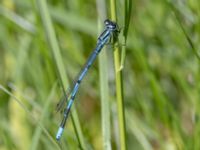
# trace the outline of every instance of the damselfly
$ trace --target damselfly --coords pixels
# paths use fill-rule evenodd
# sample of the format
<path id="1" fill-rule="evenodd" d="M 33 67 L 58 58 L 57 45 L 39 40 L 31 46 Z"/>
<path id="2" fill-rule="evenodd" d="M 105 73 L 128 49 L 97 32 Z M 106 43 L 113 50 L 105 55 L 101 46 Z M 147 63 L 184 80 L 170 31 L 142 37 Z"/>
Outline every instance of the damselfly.
<path id="1" fill-rule="evenodd" d="M 112 36 L 116 36 L 119 32 L 119 31 L 118 27 L 116 23 L 107 19 L 104 21 L 105 27 L 105 29 L 104 30 L 98 38 L 97 42 L 96 47 L 93 51 L 92 53 L 88 59 L 84 67 L 81 71 L 79 75 L 78 76 L 77 80 L 74 82 L 73 87 L 71 91 L 66 99 L 67 100 L 69 100 L 65 109 L 64 110 L 63 118 L 57 133 L 56 138 L 59 141 L 61 137 L 64 130 L 65 125 L 72 105 L 79 87 L 81 82 L 88 71 L 90 67 L 93 63 L 97 56 L 100 52 L 104 45 L 110 40 Z"/>

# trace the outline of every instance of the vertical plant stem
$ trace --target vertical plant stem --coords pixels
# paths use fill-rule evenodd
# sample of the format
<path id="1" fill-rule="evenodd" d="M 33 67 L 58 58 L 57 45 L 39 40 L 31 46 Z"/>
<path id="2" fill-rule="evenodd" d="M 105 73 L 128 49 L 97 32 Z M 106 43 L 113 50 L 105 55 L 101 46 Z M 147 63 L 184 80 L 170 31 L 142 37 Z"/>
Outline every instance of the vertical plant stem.
<path id="1" fill-rule="evenodd" d="M 40 15 L 41 15 L 45 31 L 49 44 L 51 48 L 56 66 L 58 69 L 59 74 L 61 79 L 61 81 L 63 84 L 64 85 L 70 85 L 68 84 L 67 75 L 66 77 L 64 66 L 60 52 L 60 51 L 56 37 L 56 36 L 51 19 L 48 9 L 46 0 L 36 0 L 39 10 Z M 73 107 L 72 116 L 72 121 L 79 144 L 81 149 L 86 149 L 85 145 L 81 128 L 77 113 L 76 112 L 74 108 Z M 64 84 L 65 83 L 67 84 Z M 66 86 L 65 87 L 66 89 Z"/>
<path id="2" fill-rule="evenodd" d="M 106 66 L 108 66 L 106 51 L 102 51 L 102 53 L 100 55 L 99 59 L 100 75 L 101 93 L 101 105 L 102 123 L 103 141 L 103 149 L 107 150 L 111 150 L 111 146 L 110 129 L 110 116 L 109 105 L 110 107 L 109 100 L 109 96 L 108 79 L 108 71 Z"/>
<path id="3" fill-rule="evenodd" d="M 122 150 L 126 150 L 126 133 L 125 116 L 124 106 L 123 91 L 123 87 L 122 74 L 122 70 L 120 70 L 120 52 L 117 42 L 114 47 L 114 61 L 115 67 L 116 85 L 116 92 L 117 102 L 118 114 L 118 118 L 120 134 L 120 149 Z M 114 0 L 110 0 L 111 14 L 111 18 L 114 22 L 115 21 L 117 20 L 116 15 L 116 1 Z"/>
<path id="4" fill-rule="evenodd" d="M 121 63 L 120 70 L 123 69 L 125 61 L 126 53 L 126 44 L 128 32 L 130 21 L 131 16 L 132 4 L 132 0 L 125 0 L 124 3 L 124 8 L 125 6 L 124 13 L 124 23 L 125 27 L 124 25 L 123 37 L 122 42 L 124 46 L 122 47 L 121 58 Z"/>
<path id="5" fill-rule="evenodd" d="M 108 66 L 107 56 L 107 52 L 105 48 L 103 48 L 103 49 L 99 56 L 99 61 L 100 79 L 100 84 L 101 102 L 101 106 L 102 124 L 102 131 L 103 145 L 103 149 L 106 150 L 111 150 L 111 144 L 110 127 L 110 115 L 109 106 L 110 108 L 109 100 L 109 96 L 108 77 L 108 68 L 105 66 Z M 105 0 L 97 0 L 97 9 L 99 24 L 99 29 L 103 30 L 102 29 L 102 23 L 103 21 L 106 17 L 106 13 Z"/>

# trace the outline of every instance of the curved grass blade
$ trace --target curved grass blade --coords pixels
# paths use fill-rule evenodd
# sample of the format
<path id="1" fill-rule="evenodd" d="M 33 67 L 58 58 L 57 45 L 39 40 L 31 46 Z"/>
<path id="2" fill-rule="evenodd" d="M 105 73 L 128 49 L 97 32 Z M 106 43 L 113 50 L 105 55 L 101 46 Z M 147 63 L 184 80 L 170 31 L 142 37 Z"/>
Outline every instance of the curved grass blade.
<path id="1" fill-rule="evenodd" d="M 63 84 L 69 83 L 66 76 L 64 66 L 61 55 L 56 36 L 53 26 L 49 11 L 47 5 L 47 1 L 45 0 L 36 0 L 38 8 L 39 8 L 39 12 L 41 16 L 44 26 L 44 27 L 49 44 L 51 48 L 53 55 L 52 53 L 57 69 L 58 67 L 59 74 L 62 80 L 61 80 Z M 80 123 L 76 111 L 73 111 L 72 114 L 72 121 L 75 131 L 76 136 L 79 144 L 82 149 L 86 149 L 86 146 Z"/>
<path id="2" fill-rule="evenodd" d="M 190 46 L 193 52 L 199 61 L 200 61 L 200 57 L 196 48 L 195 47 L 195 46 L 192 40 L 184 27 L 181 21 L 181 19 L 178 11 L 175 7 L 171 2 L 167 2 L 169 6 L 172 10 L 179 25 L 185 37 L 188 42 L 188 43 Z"/>
<path id="3" fill-rule="evenodd" d="M 28 117 L 28 119 L 30 119 L 34 120 L 37 125 L 41 128 L 50 140 L 59 150 L 60 148 L 59 146 L 58 143 L 56 143 L 54 139 L 50 134 L 47 129 L 43 126 L 41 122 L 38 122 L 35 118 L 33 114 L 32 116 L 32 114 L 28 109 L 21 101 L 22 100 L 20 100 L 14 95 L 9 91 L 1 85 L 0 86 L 0 90 L 4 91 L 4 92 L 13 98 L 13 100 L 15 100 L 23 110 L 27 113 Z"/>

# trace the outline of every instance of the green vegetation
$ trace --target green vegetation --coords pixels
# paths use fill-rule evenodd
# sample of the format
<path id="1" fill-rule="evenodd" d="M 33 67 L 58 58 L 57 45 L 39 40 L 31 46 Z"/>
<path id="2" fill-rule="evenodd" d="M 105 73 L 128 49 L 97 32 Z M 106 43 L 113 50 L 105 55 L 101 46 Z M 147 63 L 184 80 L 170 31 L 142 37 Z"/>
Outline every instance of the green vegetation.
<path id="1" fill-rule="evenodd" d="M 200 114 L 200 52 L 200 6 L 198 0 L 180 1 L 182 0 L 168 1 L 157 0 L 153 1 L 114 0 L 106 1 L 99 0 L 95 1 L 84 1 L 64 0 L 60 1 L 50 0 L 34 0 L 30 1 L 22 0 L 1 0 L 0 5 L 0 127 L 0 150 L 8 150 L 73 149 L 93 149 L 97 150 L 106 149 L 166 150 L 200 150 L 200 124 L 199 120 Z M 63 94 L 63 89 L 67 90 L 86 61 L 89 55 L 95 46 L 98 35 L 102 32 L 105 17 L 117 22 L 121 31 L 114 45 L 108 44 L 103 50 L 82 83 L 74 103 L 71 115 L 67 122 L 61 142 L 55 141 L 55 135 L 63 115 L 56 111 L 56 106 Z"/>

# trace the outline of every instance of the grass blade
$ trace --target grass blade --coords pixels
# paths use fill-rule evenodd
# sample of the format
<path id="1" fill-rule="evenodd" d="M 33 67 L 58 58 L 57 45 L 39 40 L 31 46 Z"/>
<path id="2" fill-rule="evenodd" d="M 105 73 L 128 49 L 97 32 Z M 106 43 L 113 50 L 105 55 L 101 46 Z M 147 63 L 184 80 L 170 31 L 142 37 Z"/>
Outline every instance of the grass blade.
<path id="1" fill-rule="evenodd" d="M 29 117 L 28 118 L 32 120 L 34 120 L 34 122 L 38 122 L 37 126 L 38 125 L 39 126 L 50 140 L 58 149 L 60 149 L 59 145 L 58 145 L 50 134 L 42 124 L 36 120 L 37 119 L 33 116 L 35 115 L 32 115 L 28 108 L 22 103 L 20 99 L 19 99 L 5 88 L 1 85 L 0 86 L 0 90 L 4 91 L 4 92 L 13 98 L 13 100 L 15 100 L 20 107 L 27 113 Z"/>
<path id="2" fill-rule="evenodd" d="M 122 47 L 121 58 L 121 62 L 120 69 L 123 69 L 125 61 L 126 53 L 126 48 L 127 38 L 129 26 L 131 17 L 132 4 L 132 0 L 125 0 L 124 3 L 125 9 L 124 24 L 123 39 L 123 44 L 124 46 Z"/>
<path id="3" fill-rule="evenodd" d="M 101 102 L 101 106 L 102 124 L 102 131 L 103 145 L 103 149 L 107 150 L 111 150 L 111 138 L 110 123 L 110 111 L 109 96 L 108 77 L 108 68 L 105 66 L 108 66 L 108 61 L 106 48 L 103 48 L 103 49 L 99 55 L 99 66 L 100 80 L 100 84 Z M 99 0 L 97 0 L 97 10 L 99 18 L 99 31 L 102 31 L 102 22 L 107 18 L 106 15 L 106 10 L 105 1 Z"/>
<path id="4" fill-rule="evenodd" d="M 56 66 L 57 69 L 58 67 L 58 72 L 60 77 L 63 84 L 64 85 L 69 85 L 68 83 L 67 77 L 65 73 L 64 65 L 62 59 L 59 48 L 55 33 L 55 31 L 54 31 L 51 19 L 47 6 L 46 0 L 37 0 L 37 5 L 39 9 L 39 13 L 40 13 L 44 26 L 45 31 L 48 41 L 52 51 Z M 79 144 L 82 149 L 86 149 L 80 124 L 78 117 L 78 116 L 75 110 L 73 110 L 72 113 L 72 119 L 73 125 L 75 129 L 75 131 Z M 66 86 L 65 89 L 67 89 Z"/>
<path id="5" fill-rule="evenodd" d="M 114 50 L 114 59 L 115 69 L 116 87 L 116 96 L 117 100 L 118 116 L 119 127 L 120 135 L 120 148 L 121 150 L 125 150 L 127 149 L 126 144 L 126 133 L 125 116 L 124 106 L 123 91 L 123 87 L 122 74 L 122 70 L 120 70 L 120 51 L 118 46 L 118 43 L 115 43 Z M 111 14 L 111 18 L 114 22 L 115 21 L 117 20 L 116 15 L 116 1 L 114 0 L 110 0 Z"/>

